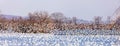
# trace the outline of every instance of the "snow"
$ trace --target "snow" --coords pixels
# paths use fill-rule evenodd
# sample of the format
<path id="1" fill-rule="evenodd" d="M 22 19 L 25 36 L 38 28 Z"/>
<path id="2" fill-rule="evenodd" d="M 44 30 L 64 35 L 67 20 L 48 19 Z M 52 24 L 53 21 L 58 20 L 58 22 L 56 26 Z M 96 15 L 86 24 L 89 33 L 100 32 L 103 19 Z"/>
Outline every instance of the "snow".
<path id="1" fill-rule="evenodd" d="M 100 46 L 98 45 L 105 46 L 112 46 L 112 45 L 116 46 L 120 46 L 120 36 L 118 35 L 61 35 L 47 34 L 42 34 L 44 33 L 38 34 L 31 34 L 33 33 L 29 34 L 15 33 L 0 33 L 0 46 Z"/>
<path id="2" fill-rule="evenodd" d="M 51 34 L 60 35 L 120 35 L 120 31 L 112 30 L 91 30 L 87 29 L 89 30 L 85 29 L 87 30 L 63 30 L 65 31 L 55 30 L 50 32 Z"/>

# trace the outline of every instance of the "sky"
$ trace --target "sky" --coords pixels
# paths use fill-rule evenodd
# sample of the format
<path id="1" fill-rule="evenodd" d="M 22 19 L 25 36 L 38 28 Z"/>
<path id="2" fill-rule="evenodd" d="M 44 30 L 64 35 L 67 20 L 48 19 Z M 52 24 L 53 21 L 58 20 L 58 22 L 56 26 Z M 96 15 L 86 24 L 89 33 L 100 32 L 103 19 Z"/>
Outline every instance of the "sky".
<path id="1" fill-rule="evenodd" d="M 93 16 L 100 16 L 104 18 L 107 16 L 113 16 L 114 11 L 120 6 L 120 0 L 0 0 L 0 9 L 2 14 L 12 15 L 21 16 L 27 16 L 29 12 L 40 11 L 46 11 L 50 13 L 57 12 L 62 12 L 65 16 L 70 17 L 74 17 L 72 16 L 79 18 L 77 19 L 91 20 L 95 17 Z"/>

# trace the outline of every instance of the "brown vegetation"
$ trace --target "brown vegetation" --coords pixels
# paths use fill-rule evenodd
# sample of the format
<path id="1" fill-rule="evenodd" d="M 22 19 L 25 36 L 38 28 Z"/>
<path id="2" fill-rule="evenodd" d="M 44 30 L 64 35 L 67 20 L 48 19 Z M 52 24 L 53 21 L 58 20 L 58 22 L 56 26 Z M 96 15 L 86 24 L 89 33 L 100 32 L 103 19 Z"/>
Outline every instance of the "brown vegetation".
<path id="1" fill-rule="evenodd" d="M 35 13 L 31 13 L 27 14 L 30 16 L 26 18 L 18 17 L 17 18 L 13 17 L 12 19 L 7 19 L 1 16 L 0 17 L 0 30 L 4 31 L 6 30 L 10 30 L 10 29 L 15 32 L 24 33 L 48 33 L 48 32 L 56 29 L 59 30 L 63 31 L 66 30 L 74 30 L 78 29 L 85 30 L 83 29 L 98 30 L 120 30 L 120 17 L 119 17 L 114 21 L 109 21 L 109 23 L 105 24 L 106 23 L 102 23 L 102 17 L 97 16 L 97 17 L 94 18 L 94 22 L 88 23 L 87 24 L 83 23 L 77 23 L 77 18 L 75 17 L 71 18 L 71 19 L 64 16 L 62 13 L 58 12 L 57 12 L 50 14 L 46 12 L 33 12 Z M 110 18 L 109 16 L 108 21 Z"/>

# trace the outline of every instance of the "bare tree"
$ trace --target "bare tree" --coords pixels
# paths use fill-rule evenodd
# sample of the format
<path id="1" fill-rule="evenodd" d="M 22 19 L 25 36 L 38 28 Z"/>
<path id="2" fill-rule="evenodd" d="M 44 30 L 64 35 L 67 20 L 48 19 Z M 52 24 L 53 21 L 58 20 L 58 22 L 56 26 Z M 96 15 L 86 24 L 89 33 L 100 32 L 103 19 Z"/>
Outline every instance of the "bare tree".
<path id="1" fill-rule="evenodd" d="M 68 24 L 72 24 L 72 19 L 70 18 L 65 18 L 65 23 Z"/>
<path id="2" fill-rule="evenodd" d="M 51 16 L 51 17 L 54 21 L 55 24 L 56 22 L 56 28 L 59 29 L 60 29 L 64 19 L 67 18 L 60 12 L 54 12 L 56 13 L 52 13 Z"/>
<path id="3" fill-rule="evenodd" d="M 94 19 L 94 23 L 96 27 L 96 29 L 99 29 L 99 27 L 102 21 L 102 17 L 98 16 L 97 15 Z"/>
<path id="4" fill-rule="evenodd" d="M 113 26 L 114 29 L 118 30 L 119 29 L 120 31 L 120 16 L 116 17 L 116 20 L 112 21 L 114 22 L 112 26 Z"/>
<path id="5" fill-rule="evenodd" d="M 49 14 L 46 12 L 36 12 L 32 13 L 29 13 L 29 20 L 39 22 L 39 23 L 46 22 L 46 21 L 49 17 Z"/>
<path id="6" fill-rule="evenodd" d="M 46 32 L 47 30 L 47 25 L 50 23 L 52 23 L 52 21 L 48 13 L 44 11 L 42 12 L 37 12 L 29 13 L 29 19 L 28 20 L 34 24 L 32 25 L 36 24 L 34 25 L 39 24 L 36 26 L 40 27 L 38 31 L 36 32 Z M 45 30 L 45 28 L 46 28 L 46 29 Z"/>
<path id="7" fill-rule="evenodd" d="M 75 25 L 77 25 L 77 18 L 75 17 L 73 17 L 72 20 Z"/>
<path id="8" fill-rule="evenodd" d="M 116 20 L 116 24 L 119 25 L 120 25 L 120 16 L 118 16 Z"/>
<path id="9" fill-rule="evenodd" d="M 111 16 L 107 16 L 107 24 L 110 24 L 111 22 Z"/>

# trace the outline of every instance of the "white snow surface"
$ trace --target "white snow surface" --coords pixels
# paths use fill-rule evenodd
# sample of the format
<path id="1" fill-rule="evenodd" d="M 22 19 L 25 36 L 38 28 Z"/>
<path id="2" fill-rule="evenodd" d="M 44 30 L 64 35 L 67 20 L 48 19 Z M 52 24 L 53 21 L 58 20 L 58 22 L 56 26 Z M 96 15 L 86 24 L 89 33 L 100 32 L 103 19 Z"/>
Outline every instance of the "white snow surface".
<path id="1" fill-rule="evenodd" d="M 30 33 L 32 34 L 29 34 L 25 33 L 27 34 L 19 33 L 0 33 L 0 46 L 120 46 L 120 36 L 118 35 L 61 35 L 47 34 L 39 33 L 41 34 L 34 34 Z"/>

